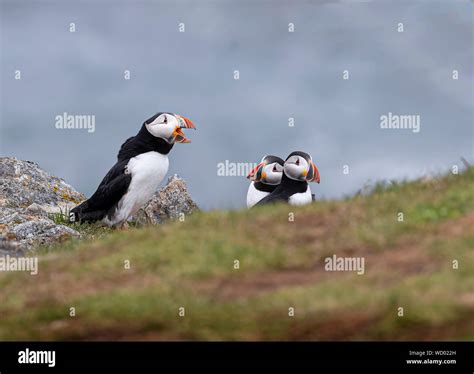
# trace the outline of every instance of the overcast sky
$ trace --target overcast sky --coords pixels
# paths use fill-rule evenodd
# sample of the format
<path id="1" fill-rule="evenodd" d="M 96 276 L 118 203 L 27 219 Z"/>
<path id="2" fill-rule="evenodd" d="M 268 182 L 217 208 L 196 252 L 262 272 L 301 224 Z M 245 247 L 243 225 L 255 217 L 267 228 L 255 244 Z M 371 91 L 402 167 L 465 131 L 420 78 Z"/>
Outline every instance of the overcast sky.
<path id="1" fill-rule="evenodd" d="M 136 134 L 144 120 L 159 111 L 175 112 L 191 118 L 199 130 L 187 131 L 193 143 L 176 145 L 171 152 L 169 175 L 177 173 L 186 180 L 193 197 L 203 209 L 244 207 L 248 183 L 245 177 L 217 176 L 219 162 L 258 162 L 266 153 L 286 157 L 291 151 L 302 150 L 311 154 L 321 173 L 321 184 L 312 186 L 317 197 L 336 198 L 356 192 L 367 180 L 412 178 L 434 171 L 445 170 L 458 162 L 461 155 L 473 162 L 473 4 L 466 1 L 355 2 L 251 1 L 46 1 L 2 0 L 0 155 L 35 161 L 49 172 L 62 178 L 89 196 L 115 161 L 118 149 L 127 138 Z M 420 115 L 422 131 L 380 129 L 380 116 L 390 112 L 401 115 Z M 95 115 L 96 131 L 55 129 L 55 117 L 64 112 L 75 115 Z M 131 80 L 124 80 L 124 70 L 131 70 Z M 287 125 L 289 117 L 295 118 L 294 128 Z M 21 80 L 15 80 L 15 70 L 21 70 Z M 453 70 L 459 71 L 459 80 L 452 79 Z M 343 80 L 343 70 L 349 70 L 349 79 Z M 343 174 L 343 165 L 349 165 L 349 175 Z M 234 80 L 234 70 L 239 70 L 240 80 Z M 186 32 L 179 32 L 179 23 L 184 23 Z M 288 23 L 294 23 L 294 32 L 288 32 Z M 75 23 L 75 33 L 69 31 L 71 22 Z M 397 30 L 400 21 L 405 29 L 402 33 Z"/>

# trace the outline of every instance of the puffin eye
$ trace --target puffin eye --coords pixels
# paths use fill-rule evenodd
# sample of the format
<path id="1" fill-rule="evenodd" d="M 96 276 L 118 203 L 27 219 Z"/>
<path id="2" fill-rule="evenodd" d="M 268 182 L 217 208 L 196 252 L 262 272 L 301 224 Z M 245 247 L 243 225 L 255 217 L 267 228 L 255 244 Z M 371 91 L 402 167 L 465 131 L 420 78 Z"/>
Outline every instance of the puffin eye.
<path id="1" fill-rule="evenodd" d="M 274 172 L 277 172 L 277 169 L 275 164 L 272 171 Z"/>
<path id="2" fill-rule="evenodd" d="M 299 158 L 296 160 L 296 164 L 298 167 L 300 163 Z"/>
<path id="3" fill-rule="evenodd" d="M 168 121 L 166 116 L 164 116 L 164 118 L 163 123 L 166 124 L 167 124 Z"/>

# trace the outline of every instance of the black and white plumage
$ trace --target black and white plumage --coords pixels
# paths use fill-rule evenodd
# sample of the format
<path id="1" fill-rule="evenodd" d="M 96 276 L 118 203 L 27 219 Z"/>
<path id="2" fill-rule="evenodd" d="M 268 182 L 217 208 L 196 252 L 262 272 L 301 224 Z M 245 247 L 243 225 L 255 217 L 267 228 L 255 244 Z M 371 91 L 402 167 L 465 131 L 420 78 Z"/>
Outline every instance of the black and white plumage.
<path id="1" fill-rule="evenodd" d="M 109 171 L 103 179 L 94 194 L 87 200 L 71 210 L 74 221 L 87 222 L 101 221 L 111 226 L 121 225 L 126 222 L 129 217 L 137 212 L 152 196 L 167 173 L 169 165 L 168 154 L 176 143 L 189 143 L 181 128 L 195 128 L 192 122 L 188 119 L 175 114 L 160 112 L 145 121 L 137 135 L 126 140 L 122 145 L 117 157 L 117 162 Z"/>
<path id="2" fill-rule="evenodd" d="M 248 174 L 247 178 L 252 181 L 247 192 L 247 207 L 251 208 L 261 200 L 275 190 L 278 185 L 280 184 L 283 172 L 283 165 L 284 161 L 279 157 L 271 155 L 268 155 L 263 157 L 260 163 Z"/>
<path id="3" fill-rule="evenodd" d="M 297 151 L 290 154 L 284 163 L 282 179 L 280 184 L 275 190 L 256 204 L 257 206 L 279 202 L 285 202 L 294 205 L 305 205 L 311 203 L 313 199 L 308 182 L 320 182 L 320 177 L 319 172 L 310 155 L 304 152 Z"/>

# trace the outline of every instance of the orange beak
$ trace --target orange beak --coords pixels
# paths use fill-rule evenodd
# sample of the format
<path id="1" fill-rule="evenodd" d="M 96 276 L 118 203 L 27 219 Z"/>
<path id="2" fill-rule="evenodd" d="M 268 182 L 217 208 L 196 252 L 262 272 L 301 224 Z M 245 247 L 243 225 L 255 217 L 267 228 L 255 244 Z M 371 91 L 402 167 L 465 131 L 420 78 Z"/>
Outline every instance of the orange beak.
<path id="1" fill-rule="evenodd" d="M 315 182 L 320 183 L 320 176 L 319 171 L 314 163 L 312 161 L 313 173 L 314 173 L 313 177 L 310 182 Z"/>
<path id="2" fill-rule="evenodd" d="M 264 168 L 262 167 L 266 165 L 264 164 L 266 163 L 262 162 L 257 165 L 257 166 L 253 168 L 247 176 L 247 178 L 253 181 L 257 181 L 256 182 L 260 181 L 260 180 L 262 176 L 260 171 Z"/>
<path id="3" fill-rule="evenodd" d="M 184 128 L 196 129 L 195 125 L 193 123 L 189 118 L 183 117 L 179 115 L 175 115 L 179 122 L 179 126 L 174 130 L 173 135 L 176 143 L 190 143 L 191 141 L 186 137 L 184 133 L 181 129 Z"/>
<path id="4" fill-rule="evenodd" d="M 185 128 L 196 129 L 195 124 L 194 126 L 193 122 L 189 119 L 185 117 L 179 116 L 177 117 L 181 119 L 180 122 L 181 128 Z M 184 124 L 183 124 L 181 120 L 185 121 L 184 122 Z"/>
<path id="5" fill-rule="evenodd" d="M 173 132 L 174 141 L 178 143 L 188 143 L 192 142 L 187 138 L 181 128 L 177 127 Z"/>

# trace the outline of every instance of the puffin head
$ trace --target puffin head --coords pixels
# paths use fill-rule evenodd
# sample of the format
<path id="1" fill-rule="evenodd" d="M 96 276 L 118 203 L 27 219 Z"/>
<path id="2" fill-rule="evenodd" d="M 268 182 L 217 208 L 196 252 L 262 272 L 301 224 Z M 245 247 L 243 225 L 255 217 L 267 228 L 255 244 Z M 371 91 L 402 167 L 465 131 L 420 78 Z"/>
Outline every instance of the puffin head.
<path id="1" fill-rule="evenodd" d="M 313 162 L 311 156 L 304 152 L 299 151 L 295 151 L 289 155 L 284 163 L 284 172 L 287 177 L 294 180 L 320 183 L 320 177 L 319 172 L 317 168 Z"/>
<path id="2" fill-rule="evenodd" d="M 155 137 L 164 139 L 168 144 L 181 143 L 189 143 L 190 141 L 181 129 L 186 128 L 196 129 L 191 120 L 176 114 L 168 113 L 158 113 L 149 119 L 144 122 L 144 124 L 148 132 Z"/>
<path id="3" fill-rule="evenodd" d="M 283 167 L 284 161 L 280 158 L 276 156 L 270 155 L 266 155 L 261 161 L 247 176 L 247 178 L 255 182 L 261 182 L 265 184 L 272 185 L 276 185 L 280 184 L 282 176 L 283 171 Z"/>

